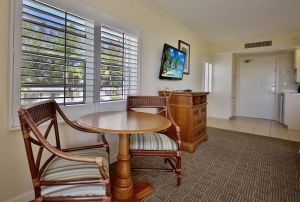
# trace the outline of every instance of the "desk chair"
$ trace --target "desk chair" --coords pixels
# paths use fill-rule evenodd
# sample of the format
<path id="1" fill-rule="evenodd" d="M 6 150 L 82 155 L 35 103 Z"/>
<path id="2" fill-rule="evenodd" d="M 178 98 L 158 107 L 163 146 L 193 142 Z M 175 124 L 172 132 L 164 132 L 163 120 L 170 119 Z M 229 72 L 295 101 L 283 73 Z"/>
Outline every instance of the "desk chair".
<path id="1" fill-rule="evenodd" d="M 111 187 L 109 173 L 109 146 L 103 134 L 101 134 L 103 144 L 65 149 L 61 148 L 57 119 L 57 111 L 69 126 L 77 130 L 88 133 L 94 133 L 75 124 L 68 120 L 58 105 L 53 99 L 35 104 L 22 108 L 20 108 L 18 112 L 30 170 L 35 194 L 35 202 L 74 201 L 111 201 Z M 54 133 L 56 145 L 52 145 L 47 139 L 49 135 Z M 38 127 L 41 124 L 47 124 L 48 125 L 44 136 L 41 132 Z M 33 152 L 33 146 L 38 146 L 38 152 Z M 49 151 L 46 155 L 50 153 L 50 157 L 44 156 L 45 150 Z M 46 160 L 42 162 L 42 155 Z"/>
<path id="2" fill-rule="evenodd" d="M 138 170 L 141 171 L 150 171 L 169 172 L 173 172 L 177 174 L 177 186 L 181 186 L 181 166 L 180 129 L 177 125 L 172 118 L 169 106 L 167 97 L 159 96 L 127 96 L 127 111 L 133 111 L 138 110 L 142 108 L 153 109 L 157 109 L 157 115 L 163 116 L 167 118 L 171 121 L 171 128 L 173 132 L 170 134 L 167 130 L 159 131 L 152 133 L 146 133 L 132 134 L 129 136 L 130 146 L 130 152 L 131 157 L 154 156 L 158 156 L 165 159 L 165 163 L 169 163 L 171 167 L 170 169 L 164 168 L 140 168 L 132 167 L 131 170 L 134 171 Z"/>

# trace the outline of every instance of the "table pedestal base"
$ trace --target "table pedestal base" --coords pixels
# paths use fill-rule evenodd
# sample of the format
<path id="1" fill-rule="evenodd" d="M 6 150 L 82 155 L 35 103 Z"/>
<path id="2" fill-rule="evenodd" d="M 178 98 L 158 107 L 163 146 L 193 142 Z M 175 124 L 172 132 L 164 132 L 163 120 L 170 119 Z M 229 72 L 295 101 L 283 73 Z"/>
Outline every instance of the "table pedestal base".
<path id="1" fill-rule="evenodd" d="M 117 199 L 112 196 L 112 201 L 115 202 L 138 202 L 149 195 L 153 193 L 154 191 L 152 187 L 149 183 L 145 182 L 141 182 L 143 183 L 138 183 L 133 185 L 133 196 L 131 198 L 127 199 Z"/>

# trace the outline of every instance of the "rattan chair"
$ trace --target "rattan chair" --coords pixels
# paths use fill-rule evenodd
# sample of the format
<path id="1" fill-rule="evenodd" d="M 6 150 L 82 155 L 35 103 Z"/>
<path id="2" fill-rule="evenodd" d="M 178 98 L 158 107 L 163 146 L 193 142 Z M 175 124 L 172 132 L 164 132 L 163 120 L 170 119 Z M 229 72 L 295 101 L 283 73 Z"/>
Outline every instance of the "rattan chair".
<path id="1" fill-rule="evenodd" d="M 29 107 L 20 108 L 18 112 L 30 170 L 35 194 L 35 202 L 74 201 L 111 201 L 111 187 L 109 175 L 109 146 L 102 133 L 103 144 L 94 145 L 65 149 L 62 150 L 60 140 L 57 119 L 57 111 L 68 125 L 77 130 L 88 133 L 94 133 L 75 124 L 68 120 L 57 104 L 54 100 L 50 100 L 27 106 Z M 55 135 L 55 147 L 48 141 L 50 133 Z M 46 124 L 46 131 L 43 135 L 38 126 L 43 123 Z M 33 151 L 33 146 L 39 146 L 37 153 Z M 47 149 L 49 152 L 45 153 Z"/>
<path id="2" fill-rule="evenodd" d="M 134 171 L 138 170 L 141 171 L 148 171 L 171 172 L 175 172 L 177 175 L 177 186 L 181 186 L 181 166 L 180 129 L 177 125 L 172 118 L 171 113 L 169 109 L 168 98 L 163 96 L 127 96 L 127 111 L 140 111 L 140 108 L 153 108 L 158 110 L 156 111 L 154 110 L 157 115 L 163 116 L 167 118 L 171 121 L 171 126 L 168 130 L 170 133 L 167 132 L 167 130 L 159 131 L 152 133 L 146 133 L 132 134 L 129 136 L 130 140 L 130 152 L 131 157 L 154 156 L 158 156 L 164 158 L 166 163 L 170 164 L 171 168 L 142 168 L 132 167 L 131 170 Z"/>

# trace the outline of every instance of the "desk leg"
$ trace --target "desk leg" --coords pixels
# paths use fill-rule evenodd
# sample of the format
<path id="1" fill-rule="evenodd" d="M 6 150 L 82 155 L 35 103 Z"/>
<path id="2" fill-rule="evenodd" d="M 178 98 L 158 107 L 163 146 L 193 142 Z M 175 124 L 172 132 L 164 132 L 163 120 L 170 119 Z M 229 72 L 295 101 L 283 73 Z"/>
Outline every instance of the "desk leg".
<path id="1" fill-rule="evenodd" d="M 153 193 L 153 189 L 149 183 L 143 182 L 145 183 L 140 183 L 133 185 L 132 179 L 130 173 L 130 166 L 129 143 L 129 135 L 127 134 L 120 134 L 119 137 L 119 151 L 117 159 L 118 159 L 115 180 L 114 178 L 112 189 L 113 201 L 139 201 L 143 198 Z"/>

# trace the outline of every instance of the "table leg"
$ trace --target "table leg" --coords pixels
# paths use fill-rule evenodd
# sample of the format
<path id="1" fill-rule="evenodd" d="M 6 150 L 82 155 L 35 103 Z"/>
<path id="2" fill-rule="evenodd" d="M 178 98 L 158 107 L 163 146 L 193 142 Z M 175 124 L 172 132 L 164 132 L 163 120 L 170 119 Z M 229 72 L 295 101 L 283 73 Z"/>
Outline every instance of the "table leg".
<path id="1" fill-rule="evenodd" d="M 130 166 L 129 143 L 129 135 L 127 134 L 119 134 L 119 151 L 117 159 L 118 159 L 115 179 L 113 180 L 112 193 L 113 197 L 113 201 L 129 201 L 133 202 L 135 201 L 139 201 L 143 198 L 153 193 L 153 189 L 149 183 L 144 182 L 133 185 L 132 179 L 130 173 Z"/>

